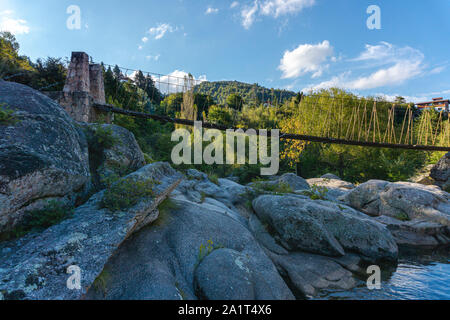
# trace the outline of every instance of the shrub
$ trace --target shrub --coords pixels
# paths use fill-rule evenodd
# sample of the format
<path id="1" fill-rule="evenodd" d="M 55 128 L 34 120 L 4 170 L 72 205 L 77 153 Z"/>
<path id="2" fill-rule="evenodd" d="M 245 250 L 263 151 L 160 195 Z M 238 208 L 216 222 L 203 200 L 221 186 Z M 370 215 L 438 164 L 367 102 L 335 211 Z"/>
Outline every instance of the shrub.
<path id="1" fill-rule="evenodd" d="M 112 276 L 108 269 L 105 268 L 101 273 L 95 280 L 92 285 L 92 286 L 95 290 L 103 295 L 103 297 L 106 297 L 107 293 L 108 285 L 111 281 Z"/>
<path id="2" fill-rule="evenodd" d="M 5 104 L 0 104 L 0 125 L 4 125 L 5 126 L 9 125 L 13 125 L 17 123 L 18 121 L 14 115 L 14 110 L 7 108 Z"/>
<path id="3" fill-rule="evenodd" d="M 214 245 L 213 241 L 208 239 L 206 247 L 204 244 L 202 244 L 200 245 L 197 259 L 197 267 L 203 260 L 203 259 L 213 252 L 215 250 L 217 250 L 225 247 L 221 245 Z"/>
<path id="4" fill-rule="evenodd" d="M 154 196 L 153 188 L 156 182 L 152 179 L 141 181 L 129 177 L 120 179 L 108 188 L 103 195 L 102 203 L 103 207 L 108 209 L 113 212 L 125 210 L 130 208 L 137 204 L 142 198 Z"/>
<path id="5" fill-rule="evenodd" d="M 153 225 L 157 226 L 161 226 L 168 222 L 168 214 L 172 211 L 177 210 L 179 206 L 177 204 L 172 198 L 168 197 L 158 206 L 159 215 L 157 220 L 153 222 Z"/>
<path id="6" fill-rule="evenodd" d="M 74 208 L 60 202 L 52 200 L 42 209 L 37 210 L 33 210 L 26 213 L 22 223 L 13 230 L 8 234 L 3 236 L 4 238 L 9 239 L 13 239 L 22 237 L 31 232 L 41 232 L 47 229 L 52 226 L 57 224 L 69 218 L 73 215 Z"/>
<path id="7" fill-rule="evenodd" d="M 301 194 L 308 196 L 312 200 L 325 200 L 329 190 L 325 187 L 323 186 L 319 186 L 314 184 L 314 185 L 311 186 L 311 190 L 306 190 L 301 192 Z"/>
<path id="8" fill-rule="evenodd" d="M 92 132 L 89 136 L 89 144 L 93 150 L 101 150 L 102 152 L 106 149 L 110 149 L 119 142 L 119 139 L 113 135 L 112 128 L 107 126 L 103 126 L 99 124 L 96 124 Z"/>
<path id="9" fill-rule="evenodd" d="M 286 183 L 285 182 L 277 183 L 258 182 L 254 185 L 254 189 L 261 192 L 261 193 L 268 192 L 278 194 L 294 193 L 291 187 Z"/>
<path id="10" fill-rule="evenodd" d="M 400 212 L 396 214 L 394 218 L 398 219 L 396 220 L 405 221 L 409 221 L 411 220 L 407 214 L 403 212 Z"/>
<path id="11" fill-rule="evenodd" d="M 149 154 L 145 153 L 144 154 L 144 158 L 147 165 L 150 164 L 154 163 L 155 162 Z"/>
<path id="12" fill-rule="evenodd" d="M 217 185 L 219 185 L 219 178 L 217 174 L 208 174 L 208 179 L 213 183 Z"/>

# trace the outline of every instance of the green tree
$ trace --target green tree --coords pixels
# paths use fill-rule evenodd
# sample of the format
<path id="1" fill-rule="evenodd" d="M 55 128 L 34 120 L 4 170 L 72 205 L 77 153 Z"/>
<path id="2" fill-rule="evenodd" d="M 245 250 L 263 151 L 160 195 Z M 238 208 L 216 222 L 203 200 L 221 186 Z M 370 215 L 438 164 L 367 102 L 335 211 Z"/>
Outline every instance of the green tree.
<path id="1" fill-rule="evenodd" d="M 33 66 L 36 72 L 32 76 L 31 85 L 33 88 L 45 91 L 62 91 L 66 80 L 67 73 L 67 69 L 65 64 L 61 58 L 53 58 L 49 57 L 45 60 L 39 59 L 37 61 Z"/>
<path id="2" fill-rule="evenodd" d="M 0 32 L 0 76 L 1 78 L 24 72 L 25 76 L 15 78 L 14 80 L 17 80 L 22 82 L 27 80 L 30 78 L 26 76 L 27 71 L 34 71 L 33 67 L 32 67 L 28 58 L 24 56 L 19 56 L 19 49 L 20 47 L 14 35 L 9 32 L 5 31 L 6 32 Z"/>
<path id="3" fill-rule="evenodd" d="M 210 107 L 209 112 L 207 117 L 208 121 L 208 122 L 226 126 L 231 126 L 233 122 L 233 112 L 231 109 L 222 107 L 215 105 Z"/>
<path id="4" fill-rule="evenodd" d="M 243 106 L 243 100 L 241 96 L 233 93 L 229 95 L 226 101 L 226 105 L 230 108 L 234 109 L 235 110 L 242 110 Z"/>

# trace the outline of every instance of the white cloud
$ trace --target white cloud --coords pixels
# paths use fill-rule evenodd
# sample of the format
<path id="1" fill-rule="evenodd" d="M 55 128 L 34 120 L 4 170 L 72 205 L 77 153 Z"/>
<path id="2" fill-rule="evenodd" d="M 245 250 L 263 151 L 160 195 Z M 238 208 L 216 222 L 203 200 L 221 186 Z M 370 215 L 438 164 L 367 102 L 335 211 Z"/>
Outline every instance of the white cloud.
<path id="1" fill-rule="evenodd" d="M 407 80 L 411 79 L 421 74 L 423 71 L 422 61 L 400 61 L 391 67 L 379 70 L 365 77 L 361 77 L 355 80 L 349 82 L 344 85 L 349 89 L 358 89 L 362 90 L 366 89 L 370 89 L 392 85 L 398 85 L 403 83 Z"/>
<path id="2" fill-rule="evenodd" d="M 430 74 L 438 74 L 443 72 L 447 67 L 448 66 L 438 66 L 440 67 L 436 67 L 432 69 L 429 73 Z"/>
<path id="3" fill-rule="evenodd" d="M 239 6 L 239 2 L 237 1 L 235 1 L 231 3 L 230 7 L 231 9 L 235 8 Z"/>
<path id="4" fill-rule="evenodd" d="M 207 15 L 211 14 L 215 14 L 219 12 L 219 9 L 217 8 L 208 7 L 205 13 Z"/>
<path id="5" fill-rule="evenodd" d="M 142 40 L 143 44 L 144 43 L 148 42 L 149 38 L 147 37 L 143 37 Z"/>
<path id="6" fill-rule="evenodd" d="M 349 90 L 365 90 L 389 86 L 394 86 L 402 84 L 409 80 L 423 75 L 426 67 L 424 63 L 425 56 L 420 51 L 407 46 L 405 47 L 398 47 L 386 42 L 382 42 L 377 45 L 366 45 L 365 50 L 356 58 L 349 61 L 351 63 L 363 62 L 367 64 L 361 67 L 368 69 L 376 67 L 378 70 L 373 71 L 367 75 L 362 75 L 358 77 L 351 79 L 351 73 L 347 72 L 334 77 L 331 79 L 304 89 L 305 91 L 322 89 L 326 89 L 332 87 L 337 87 Z"/>
<path id="7" fill-rule="evenodd" d="M 409 47 L 410 46 L 400 47 L 396 46 L 387 42 L 381 42 L 377 45 L 366 45 L 364 51 L 356 58 L 351 61 L 360 61 L 373 62 L 381 64 L 385 64 L 394 63 L 401 61 L 416 61 L 425 59 L 423 53 L 416 49 Z"/>
<path id="8" fill-rule="evenodd" d="M 303 75 L 307 73 L 312 73 L 312 79 L 321 76 L 323 72 L 327 67 L 326 63 L 333 54 L 333 48 L 327 40 L 326 40 L 321 43 L 315 45 L 311 44 L 304 44 L 300 45 L 295 49 L 291 51 L 285 51 L 284 55 L 280 62 L 279 70 L 283 71 L 282 79 L 295 78 Z"/>
<path id="9" fill-rule="evenodd" d="M 244 28 L 249 29 L 254 22 L 257 15 L 264 16 L 270 16 L 274 18 L 290 14 L 295 14 L 303 10 L 304 8 L 311 7 L 315 4 L 315 0 L 255 0 L 252 6 L 247 5 L 241 10 L 242 24 Z"/>
<path id="10" fill-rule="evenodd" d="M 313 6 L 315 4 L 315 0 L 268 0 L 261 3 L 261 14 L 265 15 L 269 15 L 277 18 L 280 16 L 288 14 L 293 14 L 297 13 L 301 11 L 305 8 Z"/>
<path id="11" fill-rule="evenodd" d="M 184 87 L 185 77 L 188 77 L 189 74 L 186 71 L 176 70 L 168 75 L 162 76 L 161 77 L 153 76 L 154 81 L 156 86 L 162 93 L 167 94 L 179 92 L 182 92 Z M 196 85 L 202 82 L 207 81 L 206 75 L 202 75 L 197 78 L 193 76 L 193 83 L 190 85 Z"/>
<path id="12" fill-rule="evenodd" d="M 11 16 L 15 13 L 14 12 L 10 10 L 5 10 L 1 12 L 0 13 L 0 31 L 8 31 L 15 35 L 25 34 L 29 34 L 30 28 L 27 24 L 27 20 L 14 18 Z"/>
<path id="13" fill-rule="evenodd" d="M 151 60 L 158 61 L 161 55 L 159 54 L 157 55 L 150 55 L 146 56 L 147 61 L 148 60 Z"/>
<path id="14" fill-rule="evenodd" d="M 0 11 L 0 16 L 9 15 L 11 15 L 15 12 L 11 10 L 5 10 L 1 12 Z"/>
<path id="15" fill-rule="evenodd" d="M 257 12 L 259 8 L 258 0 L 255 0 L 253 6 L 246 6 L 242 9 L 241 14 L 242 20 L 242 24 L 245 29 L 249 29 L 254 22 L 256 17 Z"/>
<path id="16" fill-rule="evenodd" d="M 167 23 L 162 23 L 164 24 L 159 24 L 155 27 L 150 28 L 148 32 L 150 35 L 154 36 L 154 40 L 158 40 L 162 38 L 167 34 L 165 33 L 172 33 L 176 31 L 178 29 L 171 26 L 171 25 Z"/>
<path id="17" fill-rule="evenodd" d="M 141 46 L 140 44 L 138 47 L 138 50 L 142 50 L 143 48 L 142 44 Z"/>

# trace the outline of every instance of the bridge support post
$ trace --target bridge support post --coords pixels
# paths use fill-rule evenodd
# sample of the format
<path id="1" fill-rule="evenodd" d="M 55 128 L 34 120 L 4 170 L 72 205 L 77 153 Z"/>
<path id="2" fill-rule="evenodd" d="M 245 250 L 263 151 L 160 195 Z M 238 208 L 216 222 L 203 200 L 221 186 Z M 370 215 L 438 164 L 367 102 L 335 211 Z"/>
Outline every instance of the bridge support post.
<path id="1" fill-rule="evenodd" d="M 96 103 L 105 104 L 105 99 L 104 82 L 102 65 L 96 64 L 90 64 L 89 55 L 83 52 L 72 52 L 71 61 L 68 68 L 66 82 L 62 92 L 53 92 L 47 93 L 50 97 L 58 102 L 68 113 L 75 121 L 91 123 L 101 120 L 107 123 L 111 123 L 113 119 L 111 114 L 105 113 L 97 110 L 92 106 Z"/>

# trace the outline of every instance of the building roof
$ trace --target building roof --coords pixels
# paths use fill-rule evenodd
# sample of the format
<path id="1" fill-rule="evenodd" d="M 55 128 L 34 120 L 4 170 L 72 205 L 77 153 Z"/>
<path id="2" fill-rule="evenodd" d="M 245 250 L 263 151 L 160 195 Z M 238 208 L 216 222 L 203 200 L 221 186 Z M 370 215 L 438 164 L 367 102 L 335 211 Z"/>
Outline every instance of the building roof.
<path id="1" fill-rule="evenodd" d="M 416 103 L 416 105 L 421 105 L 437 103 L 446 103 L 444 102 L 450 103 L 450 99 L 445 99 L 439 98 L 439 100 L 435 99 L 433 99 L 433 101 L 424 102 Z"/>

